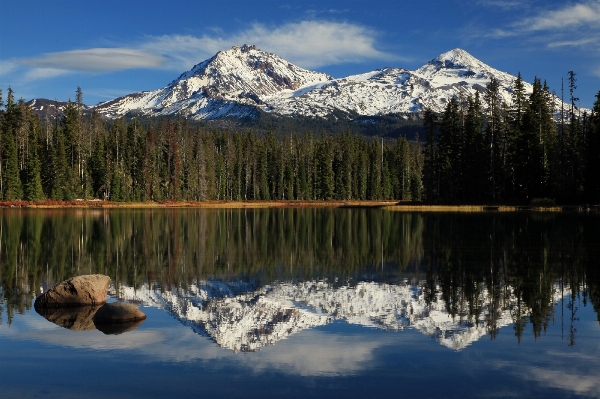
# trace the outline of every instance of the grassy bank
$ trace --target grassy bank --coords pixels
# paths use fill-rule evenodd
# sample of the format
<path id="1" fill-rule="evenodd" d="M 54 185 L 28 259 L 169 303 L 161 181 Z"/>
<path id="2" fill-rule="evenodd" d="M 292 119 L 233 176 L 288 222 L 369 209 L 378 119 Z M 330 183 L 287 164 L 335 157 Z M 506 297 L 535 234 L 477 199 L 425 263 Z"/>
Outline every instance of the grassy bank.
<path id="1" fill-rule="evenodd" d="M 59 201 L 49 200 L 36 202 L 18 201 L 8 201 L 0 202 L 0 208 L 38 208 L 42 209 L 63 208 L 125 208 L 134 209 L 157 208 L 196 208 L 219 209 L 247 209 L 270 208 L 379 208 L 391 211 L 410 212 L 518 212 L 526 211 L 545 212 L 557 212 L 568 211 L 583 212 L 587 211 L 600 212 L 600 206 L 524 206 L 502 205 L 449 205 L 427 204 L 392 201 L 370 201 L 366 200 L 342 201 L 333 200 L 329 201 L 294 201 L 290 200 L 268 201 L 175 201 L 153 202 L 117 202 L 92 200 Z"/>

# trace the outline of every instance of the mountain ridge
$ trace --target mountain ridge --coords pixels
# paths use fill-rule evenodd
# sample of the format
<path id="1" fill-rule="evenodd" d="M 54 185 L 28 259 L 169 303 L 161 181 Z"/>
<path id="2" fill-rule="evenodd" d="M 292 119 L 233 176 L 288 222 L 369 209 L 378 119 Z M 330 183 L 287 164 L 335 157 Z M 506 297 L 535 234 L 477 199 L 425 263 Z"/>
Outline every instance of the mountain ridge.
<path id="1" fill-rule="evenodd" d="M 340 78 L 299 67 L 274 54 L 263 51 L 252 45 L 244 45 L 217 52 L 214 56 L 197 64 L 164 87 L 155 90 L 133 93 L 88 107 L 104 116 L 112 119 L 132 113 L 147 116 L 172 116 L 177 115 L 196 120 L 212 120 L 226 118 L 256 118 L 258 113 L 263 112 L 278 116 L 318 118 L 344 118 L 350 120 L 362 117 L 420 113 L 427 109 L 441 113 L 451 97 L 465 97 L 478 91 L 483 93 L 492 78 L 497 79 L 500 85 L 500 97 L 508 104 L 512 103 L 512 86 L 516 76 L 497 70 L 474 57 L 463 49 L 456 48 L 441 54 L 414 70 L 392 67 L 388 67 Z M 534 88 L 531 84 L 524 82 L 526 92 L 530 94 Z M 559 110 L 561 101 L 554 95 L 555 108 Z"/>

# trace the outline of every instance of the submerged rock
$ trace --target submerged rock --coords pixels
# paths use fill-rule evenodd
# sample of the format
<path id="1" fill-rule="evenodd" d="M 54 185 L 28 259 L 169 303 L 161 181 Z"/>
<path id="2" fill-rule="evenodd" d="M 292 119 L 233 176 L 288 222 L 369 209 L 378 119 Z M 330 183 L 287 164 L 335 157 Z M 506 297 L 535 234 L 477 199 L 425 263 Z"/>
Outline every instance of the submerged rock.
<path id="1" fill-rule="evenodd" d="M 107 294 L 110 282 L 110 277 L 99 274 L 85 275 L 74 277 L 59 284 L 45 293 L 37 297 L 34 305 L 36 310 L 42 308 L 53 308 L 70 307 L 91 306 L 100 305 L 106 302 Z"/>
<path id="2" fill-rule="evenodd" d="M 145 320 L 146 316 L 136 305 L 119 302 L 107 303 L 100 307 L 92 319 L 97 326 L 103 324 L 119 324 Z"/>
<path id="3" fill-rule="evenodd" d="M 84 307 L 55 308 L 36 308 L 36 312 L 49 321 L 64 328 L 76 331 L 88 331 L 96 329 L 93 321 L 93 317 L 100 306 L 86 306 Z"/>

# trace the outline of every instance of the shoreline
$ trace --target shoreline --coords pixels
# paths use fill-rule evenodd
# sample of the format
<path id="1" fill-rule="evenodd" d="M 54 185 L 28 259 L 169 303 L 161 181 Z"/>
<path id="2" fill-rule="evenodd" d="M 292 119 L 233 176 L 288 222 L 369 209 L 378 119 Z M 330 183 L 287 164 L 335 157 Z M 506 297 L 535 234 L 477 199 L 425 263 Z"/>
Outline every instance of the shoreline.
<path id="1" fill-rule="evenodd" d="M 390 211 L 413 212 L 522 212 L 526 211 L 541 212 L 600 212 L 600 205 L 588 206 L 584 205 L 550 206 L 512 205 L 449 205 L 414 203 L 408 201 L 386 200 L 351 200 L 347 201 L 337 200 L 324 201 L 284 200 L 266 201 L 260 200 L 236 201 L 220 200 L 198 201 L 131 202 L 116 202 L 97 200 L 86 200 L 64 201 L 45 200 L 36 202 L 20 201 L 0 201 L 0 209 L 137 209 L 152 209 L 185 208 L 212 209 L 267 209 L 290 208 L 377 208 Z"/>

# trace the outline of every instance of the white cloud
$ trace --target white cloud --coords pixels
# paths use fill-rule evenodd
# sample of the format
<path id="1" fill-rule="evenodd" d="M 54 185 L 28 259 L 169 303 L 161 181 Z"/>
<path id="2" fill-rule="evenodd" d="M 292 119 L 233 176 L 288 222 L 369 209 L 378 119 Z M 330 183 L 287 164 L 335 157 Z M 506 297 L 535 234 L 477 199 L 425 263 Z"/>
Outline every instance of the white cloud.
<path id="1" fill-rule="evenodd" d="M 155 68 L 160 67 L 165 63 L 165 58 L 161 56 L 145 52 L 139 49 L 127 48 L 91 48 L 93 49 L 75 50 L 51 53 L 48 53 L 36 58 L 22 59 L 19 62 L 36 69 L 60 70 L 90 72 L 105 72 L 128 69 L 141 68 Z"/>
<path id="2" fill-rule="evenodd" d="M 522 19 L 504 28 L 489 31 L 483 36 L 499 39 L 515 37 L 534 44 L 544 46 L 549 49 L 555 49 L 582 48 L 588 55 L 596 58 L 592 63 L 598 64 L 598 56 L 600 56 L 600 0 L 593 0 L 584 3 L 568 4 L 558 9 L 542 11 L 531 17 Z M 600 71 L 598 67 L 588 66 L 588 72 L 600 77 Z M 495 2 L 495 0 L 481 0 L 487 2 Z"/>
<path id="3" fill-rule="evenodd" d="M 600 379 L 592 373 L 585 375 L 571 373 L 565 370 L 552 370 L 542 369 L 535 367 L 531 367 L 523 372 L 523 378 L 539 382 L 549 387 L 557 388 L 580 395 L 592 396 L 595 397 L 600 396 Z"/>
<path id="4" fill-rule="evenodd" d="M 249 29 L 229 35 L 218 32 L 200 37 L 185 35 L 167 35 L 150 38 L 140 47 L 146 51 L 162 55 L 170 59 L 167 65 L 170 69 L 182 71 L 222 50 L 227 49 L 234 45 L 253 44 L 262 50 L 274 53 L 291 62 L 305 68 L 313 68 L 350 62 L 360 62 L 370 59 L 396 59 L 399 58 L 376 48 L 377 32 L 364 26 L 343 22 L 311 21 L 303 21 L 274 27 L 261 24 L 254 24 Z"/>
<path id="5" fill-rule="evenodd" d="M 563 8 L 554 10 L 545 10 L 532 17 L 525 18 L 518 21 L 503 29 L 496 29 L 488 33 L 486 36 L 500 38 L 514 36 L 520 36 L 540 32 L 545 32 L 550 33 L 548 40 L 558 35 L 569 33 L 571 40 L 574 35 L 581 38 L 575 39 L 575 41 L 583 40 L 583 35 L 592 35 L 600 30 L 600 0 L 595 0 L 587 3 L 573 4 L 564 6 Z M 573 30 L 584 27 L 587 29 L 577 32 Z M 598 37 L 592 37 L 591 40 L 598 43 Z"/>
<path id="6" fill-rule="evenodd" d="M 253 373 L 269 372 L 273 370 L 292 375 L 309 376 L 337 376 L 354 374 L 377 366 L 375 351 L 391 343 L 394 338 L 387 334 L 382 334 L 377 339 L 365 341 L 362 335 L 336 336 L 317 329 L 301 331 L 272 346 L 267 346 L 249 356 L 219 347 L 215 342 L 184 327 L 173 319 L 170 324 L 161 326 L 160 330 L 150 328 L 144 329 L 143 324 L 138 329 L 119 335 L 105 335 L 98 330 L 86 331 L 69 331 L 50 322 L 31 311 L 14 320 L 10 328 L 0 328 L 0 339 L 5 341 L 16 340 L 29 340 L 69 348 L 84 348 L 96 350 L 125 350 L 133 356 L 142 355 L 149 359 L 167 362 L 212 361 L 217 360 L 212 367 L 225 367 L 227 361 L 246 368 Z M 151 318 L 162 311 L 154 309 L 143 309 Z M 170 316 L 162 315 L 163 320 L 169 320 Z"/>
<path id="7" fill-rule="evenodd" d="M 539 351 L 535 358 L 529 359 L 524 358 L 518 361 L 497 361 L 489 364 L 495 368 L 506 371 L 517 378 L 538 383 L 543 387 L 556 388 L 565 391 L 565 396 L 574 395 L 582 395 L 588 397 L 600 397 L 600 381 L 597 374 L 600 364 L 599 358 L 589 354 L 598 352 L 598 346 L 594 345 L 576 350 L 565 345 L 563 348 L 557 348 L 547 351 Z M 593 328 L 597 331 L 595 323 Z M 540 367 L 541 363 L 545 366 Z"/>
<path id="8" fill-rule="evenodd" d="M 331 335 L 318 330 L 306 330 L 292 337 L 280 342 L 276 346 L 262 348 L 260 352 L 254 354 L 260 361 L 251 360 L 245 363 L 256 372 L 260 372 L 275 369 L 285 373 L 304 376 L 338 376 L 354 374 L 377 366 L 376 357 L 374 353 L 377 349 L 389 343 L 388 337 L 382 336 L 377 340 L 365 341 L 361 335 L 337 336 Z"/>
<path id="9" fill-rule="evenodd" d="M 505 9 L 519 7 L 525 7 L 529 6 L 529 2 L 520 1 L 516 0 L 479 0 L 478 3 L 482 5 L 487 6 L 499 7 Z"/>
<path id="10" fill-rule="evenodd" d="M 6 60 L 4 61 L 0 61 L 0 76 L 9 74 L 11 71 L 15 70 L 18 66 L 18 64 L 12 60 Z"/>
<path id="11" fill-rule="evenodd" d="M 531 18 L 527 18 L 514 25 L 517 27 L 529 31 L 535 31 L 555 29 L 575 28 L 587 25 L 597 29 L 600 25 L 600 1 L 593 1 L 586 4 L 581 4 L 569 5 L 562 9 L 542 12 L 541 14 Z"/>
<path id="12" fill-rule="evenodd" d="M 178 35 L 148 36 L 136 43 L 123 44 L 119 47 L 107 47 L 73 50 L 43 54 L 37 57 L 0 61 L 0 74 L 19 74 L 25 80 L 45 79 L 71 73 L 99 73 L 141 68 L 171 70 L 182 72 L 212 56 L 218 51 L 228 49 L 234 45 L 253 44 L 262 50 L 274 53 L 293 63 L 305 68 L 316 68 L 324 66 L 345 63 L 357 63 L 372 59 L 387 60 L 401 58 L 377 49 L 376 45 L 378 32 L 370 28 L 353 23 L 312 20 L 272 26 L 256 23 L 243 30 L 228 34 L 216 28 L 204 36 Z"/>
<path id="13" fill-rule="evenodd" d="M 27 71 L 24 76 L 24 80 L 29 80 L 46 79 L 55 77 L 67 74 L 73 72 L 65 69 L 49 68 L 32 68 Z"/>
<path id="14" fill-rule="evenodd" d="M 596 37 L 588 37 L 574 40 L 565 40 L 548 43 L 548 47 L 553 48 L 555 47 L 574 46 L 578 47 L 583 46 L 594 45 L 600 43 L 600 39 Z"/>
<path id="15" fill-rule="evenodd" d="M 163 36 L 149 37 L 147 41 L 140 45 L 144 50 L 155 54 L 160 54 L 164 56 L 168 56 L 168 60 L 163 67 L 181 72 L 190 68 L 194 65 L 210 57 L 220 50 L 230 47 L 228 42 L 218 37 L 202 36 L 204 37 L 197 37 L 185 35 L 165 35 Z"/>
<path id="16" fill-rule="evenodd" d="M 369 59 L 389 59 L 396 58 L 375 48 L 376 32 L 360 25 L 345 23 L 310 21 L 304 21 L 299 23 L 293 23 L 271 29 L 261 25 L 254 25 L 252 29 L 240 35 L 240 39 L 254 40 L 256 45 L 267 51 L 273 52 L 303 67 L 312 68 L 329 65 L 351 62 L 359 62 Z"/>

